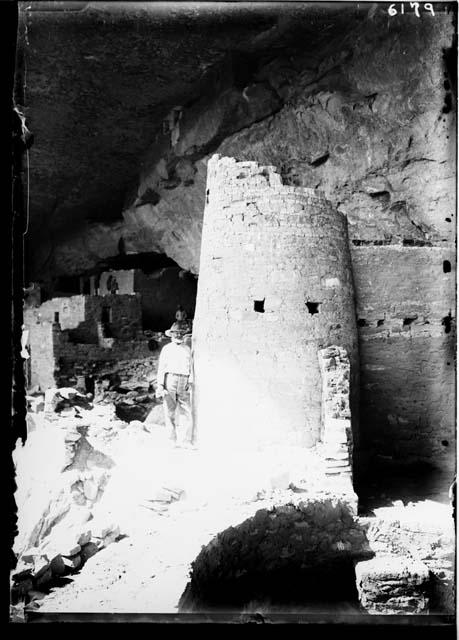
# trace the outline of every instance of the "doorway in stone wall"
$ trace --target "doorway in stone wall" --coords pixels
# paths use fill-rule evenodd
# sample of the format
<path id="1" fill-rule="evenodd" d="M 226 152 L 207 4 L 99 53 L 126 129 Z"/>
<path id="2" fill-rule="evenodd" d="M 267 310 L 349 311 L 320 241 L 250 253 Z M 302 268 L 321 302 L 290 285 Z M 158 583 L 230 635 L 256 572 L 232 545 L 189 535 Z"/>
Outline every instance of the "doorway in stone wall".
<path id="1" fill-rule="evenodd" d="M 101 313 L 101 321 L 103 332 L 104 337 L 108 338 L 112 336 L 111 326 L 112 320 L 112 311 L 111 307 L 107 306 L 103 306 Z"/>

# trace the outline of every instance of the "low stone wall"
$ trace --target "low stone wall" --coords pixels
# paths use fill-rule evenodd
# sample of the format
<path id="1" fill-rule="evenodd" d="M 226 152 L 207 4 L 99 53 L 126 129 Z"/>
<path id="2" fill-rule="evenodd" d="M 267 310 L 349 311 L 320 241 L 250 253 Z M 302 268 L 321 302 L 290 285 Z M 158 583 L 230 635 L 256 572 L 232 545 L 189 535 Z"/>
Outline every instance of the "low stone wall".
<path id="1" fill-rule="evenodd" d="M 113 340 L 111 347 L 104 347 L 92 344 L 74 344 L 66 340 L 61 340 L 57 352 L 59 359 L 62 363 L 75 362 L 102 361 L 115 361 L 133 359 L 137 359 L 151 356 L 148 338 L 133 340 Z"/>
<path id="2" fill-rule="evenodd" d="M 56 376 L 59 386 L 73 386 L 79 373 L 95 381 L 106 379 L 118 379 L 120 383 L 124 382 L 141 387 L 147 385 L 149 381 L 155 381 L 161 345 L 160 343 L 154 352 L 149 347 L 149 339 L 138 341 L 131 341 L 120 343 L 114 343 L 113 348 L 106 349 L 92 345 L 66 345 L 65 349 L 59 360 L 59 370 Z"/>
<path id="3" fill-rule="evenodd" d="M 359 518 L 365 528 L 370 545 L 379 558 L 386 558 L 394 565 L 396 557 L 398 564 L 398 571 L 403 578 L 403 562 L 412 562 L 416 566 L 422 564 L 429 573 L 429 588 L 427 593 L 429 600 L 429 612 L 453 614 L 455 607 L 455 538 L 454 523 L 451 512 L 446 506 L 439 503 L 428 501 L 406 506 L 380 508 L 375 510 L 375 517 Z M 379 568 L 384 565 L 378 564 L 374 569 L 375 576 L 379 572 Z M 370 607 L 374 613 L 378 613 L 378 607 Z M 381 581 L 384 582 L 384 571 L 381 572 Z M 391 604 L 387 602 L 386 609 L 390 608 Z M 368 565 L 368 572 L 374 565 Z M 381 606 L 384 600 L 379 599 Z M 376 577 L 369 579 L 374 582 Z"/>
<path id="4" fill-rule="evenodd" d="M 353 515 L 349 505 L 336 498 L 324 499 L 317 498 L 257 511 L 253 517 L 220 533 L 204 548 L 191 565 L 190 582 L 181 602 L 182 610 L 211 606 L 225 601 L 229 593 L 243 599 L 253 597 L 251 592 L 254 577 L 258 586 L 275 574 L 287 576 L 292 572 L 302 572 L 304 580 L 302 597 L 316 599 L 315 590 L 321 589 L 319 596 L 325 596 L 326 584 L 318 585 L 317 580 L 327 580 L 333 574 L 336 583 L 340 582 L 340 569 L 346 572 L 355 560 L 373 557 L 364 529 Z M 334 586 L 332 580 L 328 585 L 329 596 Z M 353 594 L 343 593 L 343 601 Z M 308 572 L 315 578 L 308 581 Z M 333 599 L 339 599 L 339 593 L 335 593 Z"/>
<path id="5" fill-rule="evenodd" d="M 360 601 L 362 605 L 368 613 L 379 614 L 418 614 L 427 612 L 429 605 L 429 571 L 423 562 L 393 557 L 383 557 L 356 563 L 356 578 Z"/>
<path id="6" fill-rule="evenodd" d="M 326 474 L 341 482 L 352 481 L 352 463 L 353 439 L 350 404 L 350 363 L 345 349 L 335 346 L 331 346 L 318 351 L 319 364 L 322 378 L 322 434 L 323 454 L 325 458 Z"/>
<path id="7" fill-rule="evenodd" d="M 349 599 L 355 610 L 363 613 L 392 615 L 453 614 L 455 609 L 454 568 L 455 541 L 452 519 L 444 505 L 415 504 L 406 507 L 395 505 L 378 509 L 374 517 L 358 517 L 342 496 L 327 498 L 318 495 L 261 509 L 240 524 L 228 527 L 218 534 L 203 548 L 191 565 L 190 582 L 181 599 L 181 611 L 198 611 L 213 610 L 224 602 L 228 605 L 246 604 L 257 598 L 269 611 L 271 595 L 278 604 L 284 590 L 289 591 L 289 583 L 295 581 L 297 593 L 291 594 L 290 609 L 296 601 L 301 611 L 308 610 L 321 595 L 325 606 L 335 601 Z M 350 580 L 356 588 L 353 595 Z M 277 587 L 276 581 L 284 582 Z"/>

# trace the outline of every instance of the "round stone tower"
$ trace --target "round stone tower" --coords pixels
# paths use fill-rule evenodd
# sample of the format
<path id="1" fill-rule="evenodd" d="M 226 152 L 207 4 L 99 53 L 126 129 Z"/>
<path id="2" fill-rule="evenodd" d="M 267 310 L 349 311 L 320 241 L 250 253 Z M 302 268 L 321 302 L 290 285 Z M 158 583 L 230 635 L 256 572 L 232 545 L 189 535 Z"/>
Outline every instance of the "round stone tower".
<path id="1" fill-rule="evenodd" d="M 321 437 L 321 397 L 322 383 L 317 350 L 332 345 L 343 347 L 348 351 L 352 371 L 357 372 L 358 361 L 354 295 L 346 218 L 335 210 L 320 192 L 306 188 L 285 186 L 275 168 L 215 155 L 209 160 L 200 267 L 193 337 L 195 361 L 195 416 L 196 436 L 199 444 L 247 446 L 261 446 L 275 444 L 313 446 Z M 355 406 L 356 385 L 351 385 L 351 407 Z"/>

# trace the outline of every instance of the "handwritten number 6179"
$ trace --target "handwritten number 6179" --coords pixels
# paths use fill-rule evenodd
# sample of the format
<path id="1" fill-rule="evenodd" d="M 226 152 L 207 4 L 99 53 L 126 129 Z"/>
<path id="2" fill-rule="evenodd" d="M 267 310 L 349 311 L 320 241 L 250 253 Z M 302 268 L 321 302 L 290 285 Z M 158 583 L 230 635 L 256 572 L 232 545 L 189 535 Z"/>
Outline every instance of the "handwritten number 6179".
<path id="1" fill-rule="evenodd" d="M 388 10 L 388 14 L 392 17 L 399 13 L 403 15 L 405 12 L 405 3 L 400 3 L 398 11 L 395 3 L 389 6 Z M 420 18 L 420 10 L 419 12 L 420 2 L 410 2 L 408 10 L 414 10 L 416 17 Z M 423 3 L 423 7 L 424 11 L 429 12 L 434 18 L 435 15 L 432 3 Z"/>

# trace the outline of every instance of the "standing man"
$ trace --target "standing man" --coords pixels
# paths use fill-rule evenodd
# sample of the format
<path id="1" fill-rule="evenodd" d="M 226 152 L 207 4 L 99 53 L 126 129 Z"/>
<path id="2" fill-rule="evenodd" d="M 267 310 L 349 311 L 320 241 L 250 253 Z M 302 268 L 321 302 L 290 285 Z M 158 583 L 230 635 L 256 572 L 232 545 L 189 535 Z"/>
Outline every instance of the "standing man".
<path id="1" fill-rule="evenodd" d="M 172 339 L 170 343 L 164 346 L 160 354 L 158 368 L 156 396 L 163 398 L 166 426 L 174 443 L 179 446 L 183 445 L 187 448 L 193 446 L 193 423 L 191 405 L 191 390 L 193 383 L 193 365 L 191 347 L 184 343 L 184 338 L 188 331 L 188 325 L 176 321 L 165 334 Z"/>

